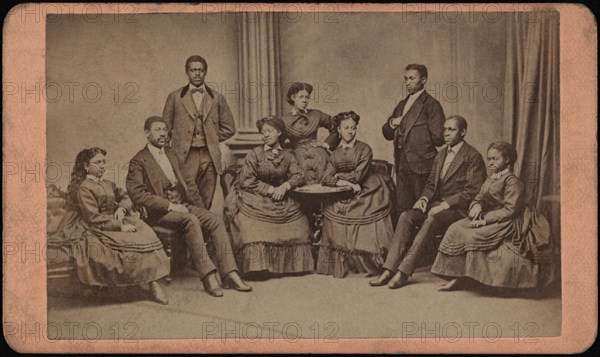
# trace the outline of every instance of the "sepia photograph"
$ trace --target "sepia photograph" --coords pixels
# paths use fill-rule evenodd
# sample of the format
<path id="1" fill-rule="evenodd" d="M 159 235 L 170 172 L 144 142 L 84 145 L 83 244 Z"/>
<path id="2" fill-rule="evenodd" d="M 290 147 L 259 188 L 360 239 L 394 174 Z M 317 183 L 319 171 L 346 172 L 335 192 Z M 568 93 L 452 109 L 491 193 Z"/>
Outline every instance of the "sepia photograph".
<path id="1" fill-rule="evenodd" d="M 572 327 L 572 274 L 587 274 L 584 293 L 596 296 L 585 314 L 597 315 L 597 280 L 597 221 L 580 221 L 579 247 L 572 251 L 573 231 L 566 235 L 564 200 L 585 200 L 597 194 L 565 195 L 565 168 L 573 175 L 591 154 L 595 166 L 595 121 L 587 121 L 588 146 L 567 153 L 580 159 L 565 162 L 565 110 L 562 93 L 579 89 L 564 73 L 563 46 L 565 12 L 548 4 L 410 4 L 353 6 L 348 4 L 39 4 L 22 4 L 9 13 L 13 21 L 35 22 L 42 31 L 41 76 L 34 83 L 5 76 L 3 102 L 41 105 L 41 139 L 31 146 L 40 151 L 42 163 L 20 163 L 16 155 L 4 159 L 3 187 L 17 182 L 26 196 L 29 175 L 35 177 L 37 207 L 36 239 L 12 238 L 5 230 L 3 264 L 17 270 L 35 259 L 37 304 L 45 319 L 34 322 L 7 317 L 5 300 L 4 336 L 15 350 L 61 352 L 379 352 L 383 353 L 430 352 L 468 352 L 551 351 Z M 591 317 L 580 340 L 571 353 L 586 350 L 593 341 L 598 320 Z M 596 43 L 597 29 L 588 9 L 571 5 L 585 16 L 587 40 Z M 565 264 L 576 256 L 591 264 L 590 269 Z M 596 51 L 586 51 L 587 63 L 596 66 Z M 595 197 L 585 207 L 598 207 Z M 597 77 L 589 73 L 592 89 Z"/>

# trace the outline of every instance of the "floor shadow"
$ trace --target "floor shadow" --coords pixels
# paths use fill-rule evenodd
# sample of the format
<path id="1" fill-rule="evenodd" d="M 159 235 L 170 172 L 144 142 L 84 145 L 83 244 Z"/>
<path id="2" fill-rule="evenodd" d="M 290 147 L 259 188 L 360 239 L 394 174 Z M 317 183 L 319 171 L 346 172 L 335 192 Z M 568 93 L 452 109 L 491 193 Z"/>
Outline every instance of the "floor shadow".
<path id="1" fill-rule="evenodd" d="M 559 298 L 561 297 L 560 285 L 557 286 L 553 285 L 541 288 L 504 288 L 485 285 L 473 280 L 468 280 L 462 290 L 472 292 L 477 295 L 485 297 L 494 297 L 506 299 L 518 299 L 541 300 Z"/>
<path id="2" fill-rule="evenodd" d="M 83 307 L 104 306 L 127 303 L 147 301 L 153 301 L 151 295 L 148 290 L 140 286 L 118 287 L 88 287 L 84 286 L 77 290 L 65 291 L 54 291 L 48 294 L 48 305 L 55 309 L 79 307 Z"/>
<path id="3" fill-rule="evenodd" d="M 258 282 L 270 280 L 275 279 L 280 279 L 286 277 L 300 277 L 314 274 L 311 272 L 287 273 L 273 273 L 266 271 L 261 271 L 259 272 L 250 272 L 243 274 L 243 279 L 249 281 Z"/>

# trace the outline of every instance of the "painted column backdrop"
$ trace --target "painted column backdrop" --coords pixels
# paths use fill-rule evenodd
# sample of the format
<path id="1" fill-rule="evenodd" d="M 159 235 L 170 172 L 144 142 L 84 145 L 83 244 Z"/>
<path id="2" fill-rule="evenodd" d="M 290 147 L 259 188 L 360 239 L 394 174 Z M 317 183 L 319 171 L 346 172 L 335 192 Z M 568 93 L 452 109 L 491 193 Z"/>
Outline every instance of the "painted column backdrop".
<path id="1" fill-rule="evenodd" d="M 224 94 L 237 121 L 241 122 L 239 107 L 243 100 L 256 100 L 255 96 L 272 90 L 256 91 L 257 84 L 239 83 L 238 35 L 239 21 L 256 21 L 256 17 L 232 14 L 138 14 L 127 19 L 110 15 L 90 19 L 82 16 L 63 17 L 47 24 L 47 82 L 44 93 L 47 100 L 47 139 L 48 181 L 66 190 L 74 157 L 84 147 L 99 146 L 108 149 L 109 168 L 105 177 L 124 187 L 128 161 L 146 142 L 142 124 L 147 117 L 161 114 L 167 95 L 187 83 L 184 65 L 188 55 L 201 54 L 208 62 L 207 84 Z M 470 122 L 467 140 L 484 154 L 489 142 L 503 139 L 503 117 L 506 21 L 503 14 L 469 15 L 411 13 L 336 13 L 327 15 L 304 14 L 279 14 L 279 62 L 281 73 L 278 91 L 283 95 L 290 83 L 296 81 L 313 83 L 315 89 L 310 107 L 332 114 L 353 109 L 362 117 L 357 137 L 373 146 L 375 158 L 392 161 L 392 145 L 381 137 L 381 126 L 396 105 L 407 94 L 403 84 L 404 67 L 410 63 L 423 63 L 430 69 L 426 90 L 440 101 L 447 116 L 460 113 Z M 282 100 L 284 112 L 291 109 Z M 227 147 L 222 145 L 228 161 Z"/>

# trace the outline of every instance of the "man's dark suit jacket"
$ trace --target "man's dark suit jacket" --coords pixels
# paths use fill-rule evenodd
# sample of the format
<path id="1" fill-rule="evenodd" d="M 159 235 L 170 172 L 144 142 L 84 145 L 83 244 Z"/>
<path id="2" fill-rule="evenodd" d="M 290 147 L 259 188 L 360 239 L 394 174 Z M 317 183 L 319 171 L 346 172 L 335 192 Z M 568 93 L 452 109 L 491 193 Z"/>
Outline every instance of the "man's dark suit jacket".
<path id="1" fill-rule="evenodd" d="M 422 193 L 421 197 L 426 197 L 430 203 L 437 201 L 444 201 L 448 203 L 451 209 L 457 210 L 466 216 L 470 204 L 477 194 L 486 178 L 486 173 L 485 164 L 480 153 L 465 141 L 462 146 L 455 156 L 447 171 L 445 176 L 441 177 L 442 168 L 447 155 L 447 146 L 440 150 L 436 157 L 426 185 Z"/>
<path id="2" fill-rule="evenodd" d="M 128 175 L 126 179 L 126 188 L 132 201 L 136 204 L 145 207 L 148 213 L 148 217 L 151 222 L 157 220 L 167 214 L 170 202 L 167 197 L 159 180 L 160 175 L 163 175 L 162 170 L 147 146 L 130 159 Z M 186 182 L 181 172 L 177 159 L 169 147 L 165 147 L 165 153 L 171 163 L 174 172 L 181 186 L 185 192 L 187 202 L 204 209 L 204 205 L 195 182 L 191 181 Z"/>
<path id="3" fill-rule="evenodd" d="M 188 85 L 170 93 L 165 104 L 162 117 L 166 122 L 172 134 L 172 147 L 181 165 L 184 163 L 191 146 L 196 122 L 196 106 Z M 208 150 L 218 175 L 222 173 L 221 155 L 219 143 L 228 139 L 235 134 L 236 128 L 232 113 L 223 95 L 205 85 L 206 91 L 204 99 L 203 116 L 204 129 Z"/>
<path id="4" fill-rule="evenodd" d="M 401 115 L 408 99 L 408 96 L 397 105 L 392 114 L 382 127 L 383 136 L 388 140 L 393 140 L 394 146 L 394 154 L 396 166 L 398 170 L 409 170 L 416 174 L 428 174 L 431 170 L 433 160 L 437 153 L 436 146 L 444 145 L 443 128 L 445 117 L 441 104 L 425 91 L 416 99 L 411 107 L 402 120 L 406 128 L 403 140 L 400 137 L 400 125 L 394 129 L 390 126 L 390 119 Z M 406 156 L 407 162 L 399 162 L 400 151 L 398 147 L 400 139 Z"/>

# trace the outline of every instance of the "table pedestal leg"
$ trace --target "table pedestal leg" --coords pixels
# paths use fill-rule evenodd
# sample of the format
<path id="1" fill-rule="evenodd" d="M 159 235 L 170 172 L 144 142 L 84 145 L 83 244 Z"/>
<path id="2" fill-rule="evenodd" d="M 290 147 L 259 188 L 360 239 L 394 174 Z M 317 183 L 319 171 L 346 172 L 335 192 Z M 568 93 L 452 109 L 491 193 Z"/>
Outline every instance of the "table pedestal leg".
<path id="1" fill-rule="evenodd" d="M 323 217 L 322 212 L 322 202 L 319 209 L 313 213 L 314 219 L 314 233 L 312 239 L 312 254 L 314 261 L 314 267 L 316 271 L 317 260 L 318 258 L 318 252 L 321 239 L 322 231 L 322 221 Z"/>

